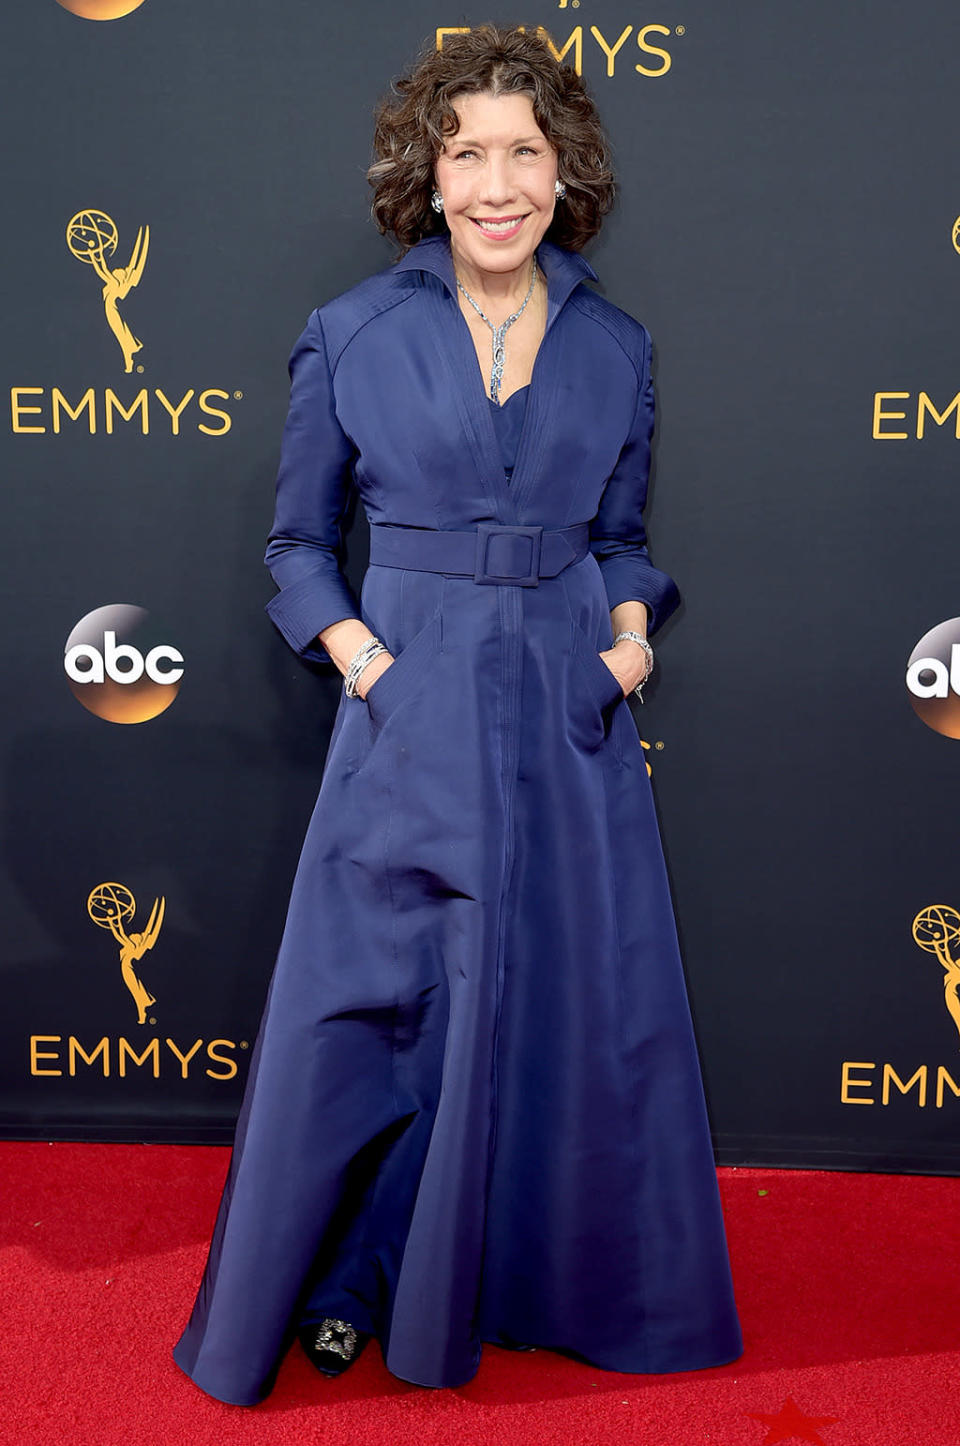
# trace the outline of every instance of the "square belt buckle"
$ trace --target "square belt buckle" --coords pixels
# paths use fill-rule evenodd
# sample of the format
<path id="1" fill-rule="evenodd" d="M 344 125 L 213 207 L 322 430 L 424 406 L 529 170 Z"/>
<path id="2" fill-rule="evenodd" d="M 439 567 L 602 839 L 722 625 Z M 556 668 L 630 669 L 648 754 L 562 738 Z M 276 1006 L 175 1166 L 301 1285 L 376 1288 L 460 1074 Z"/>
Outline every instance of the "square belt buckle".
<path id="1" fill-rule="evenodd" d="M 480 523 L 477 528 L 477 546 L 474 579 L 475 583 L 488 584 L 503 584 L 533 587 L 538 586 L 543 526 L 515 526 Z"/>

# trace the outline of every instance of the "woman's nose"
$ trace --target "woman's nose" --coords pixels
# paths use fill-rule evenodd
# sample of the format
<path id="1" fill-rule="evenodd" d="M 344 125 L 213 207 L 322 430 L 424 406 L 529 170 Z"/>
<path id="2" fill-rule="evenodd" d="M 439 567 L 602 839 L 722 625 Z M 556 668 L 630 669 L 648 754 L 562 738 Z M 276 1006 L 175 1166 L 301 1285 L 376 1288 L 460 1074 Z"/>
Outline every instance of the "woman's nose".
<path id="1" fill-rule="evenodd" d="M 481 199 L 486 205 L 495 206 L 504 204 L 514 197 L 515 187 L 507 159 L 495 157 L 488 157 L 484 170 L 481 189 Z"/>

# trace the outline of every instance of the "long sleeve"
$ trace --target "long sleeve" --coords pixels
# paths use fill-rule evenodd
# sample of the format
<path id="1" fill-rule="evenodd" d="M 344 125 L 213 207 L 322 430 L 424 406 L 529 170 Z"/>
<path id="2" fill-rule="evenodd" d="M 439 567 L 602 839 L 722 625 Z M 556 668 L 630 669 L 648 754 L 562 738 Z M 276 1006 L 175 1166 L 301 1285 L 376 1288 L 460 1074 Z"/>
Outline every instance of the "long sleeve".
<path id="1" fill-rule="evenodd" d="M 590 525 L 590 549 L 598 561 L 606 588 L 610 610 L 625 601 L 636 600 L 645 603 L 650 614 L 648 630 L 650 634 L 665 621 L 680 603 L 680 595 L 672 578 L 652 565 L 648 554 L 643 516 L 650 466 L 650 447 L 654 424 L 654 394 L 651 373 L 651 345 L 649 335 L 644 328 L 644 350 L 636 409 L 631 430 L 604 491 L 597 514 Z"/>
<path id="2" fill-rule="evenodd" d="M 315 310 L 291 353 L 289 365 L 291 388 L 289 409 L 284 429 L 276 488 L 276 511 L 264 559 L 280 591 L 266 606 L 269 616 L 295 651 L 316 661 L 330 662 L 329 653 L 316 641 L 319 631 L 342 618 L 360 618 L 359 604 L 342 571 L 342 519 L 348 503 L 355 449 L 336 418 L 331 374 L 319 315 Z"/>

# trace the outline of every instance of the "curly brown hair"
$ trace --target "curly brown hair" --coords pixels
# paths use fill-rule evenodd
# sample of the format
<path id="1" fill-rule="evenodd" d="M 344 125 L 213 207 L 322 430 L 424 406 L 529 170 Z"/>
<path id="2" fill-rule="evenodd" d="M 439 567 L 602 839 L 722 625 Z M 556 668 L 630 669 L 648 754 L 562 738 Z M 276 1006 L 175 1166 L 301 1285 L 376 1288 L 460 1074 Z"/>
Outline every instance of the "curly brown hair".
<path id="1" fill-rule="evenodd" d="M 444 221 L 430 206 L 435 161 L 460 124 L 452 102 L 462 95 L 522 93 L 530 96 L 537 125 L 557 152 L 559 176 L 567 190 L 546 233 L 547 240 L 577 251 L 599 231 L 602 218 L 612 207 L 615 188 L 608 141 L 582 79 L 571 66 L 560 63 L 553 43 L 541 26 L 534 34 L 519 27 L 504 28 L 486 24 L 446 38 L 442 51 L 427 43 L 410 71 L 393 82 L 391 94 L 380 102 L 375 115 L 374 156 L 366 176 L 374 189 L 371 213 L 381 233 L 393 235 L 404 253 L 420 239 L 446 230 Z"/>

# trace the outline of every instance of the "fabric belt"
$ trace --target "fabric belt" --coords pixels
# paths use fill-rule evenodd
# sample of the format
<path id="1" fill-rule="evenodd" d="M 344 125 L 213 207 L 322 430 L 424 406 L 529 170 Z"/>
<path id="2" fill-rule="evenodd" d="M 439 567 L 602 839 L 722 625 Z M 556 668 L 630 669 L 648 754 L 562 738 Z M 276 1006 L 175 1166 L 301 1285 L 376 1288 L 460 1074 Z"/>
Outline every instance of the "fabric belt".
<path id="1" fill-rule="evenodd" d="M 589 547 L 589 523 L 582 523 L 552 531 L 539 526 L 517 526 L 482 523 L 470 531 L 452 531 L 374 524 L 370 528 L 370 564 L 472 577 L 475 583 L 526 586 L 537 586 L 541 577 L 553 577 L 586 555 Z"/>

